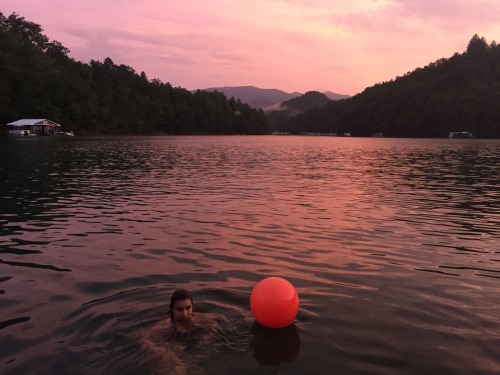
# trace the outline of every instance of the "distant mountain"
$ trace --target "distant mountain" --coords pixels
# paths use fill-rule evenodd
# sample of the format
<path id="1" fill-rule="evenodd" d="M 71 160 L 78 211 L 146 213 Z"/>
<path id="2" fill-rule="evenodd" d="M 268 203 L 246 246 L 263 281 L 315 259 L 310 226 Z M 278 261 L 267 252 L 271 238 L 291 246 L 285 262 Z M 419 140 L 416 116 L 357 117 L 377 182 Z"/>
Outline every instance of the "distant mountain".
<path id="1" fill-rule="evenodd" d="M 239 87 L 216 87 L 203 89 L 203 91 L 217 91 L 223 93 L 229 100 L 232 96 L 235 99 L 239 99 L 243 102 L 248 104 L 254 108 L 264 108 L 269 107 L 301 95 L 301 93 L 295 92 L 289 93 L 276 89 L 263 89 L 252 86 L 243 86 Z"/>
<path id="2" fill-rule="evenodd" d="M 241 86 L 239 87 L 215 87 L 203 89 L 203 91 L 217 91 L 223 93 L 228 99 L 232 97 L 238 99 L 254 108 L 259 108 L 266 109 L 280 104 L 291 99 L 301 96 L 303 94 L 298 92 L 289 93 L 276 89 L 264 89 L 252 86 Z M 323 93 L 332 100 L 337 100 L 350 97 L 348 96 L 327 91 L 329 92 Z"/>

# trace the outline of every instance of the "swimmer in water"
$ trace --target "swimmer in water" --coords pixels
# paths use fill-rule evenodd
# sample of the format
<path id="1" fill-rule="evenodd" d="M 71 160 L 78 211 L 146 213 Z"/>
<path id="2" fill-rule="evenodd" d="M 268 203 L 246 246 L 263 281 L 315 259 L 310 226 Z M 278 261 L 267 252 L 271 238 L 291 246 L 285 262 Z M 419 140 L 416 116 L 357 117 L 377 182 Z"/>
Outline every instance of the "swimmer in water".
<path id="1" fill-rule="evenodd" d="M 172 324 L 173 329 L 177 332 L 182 333 L 186 333 L 190 332 L 194 330 L 194 324 L 192 319 L 193 313 L 193 298 L 187 290 L 183 289 L 178 289 L 172 294 L 170 302 L 170 308 L 168 313 L 170 317 Z"/>
<path id="2" fill-rule="evenodd" d="M 204 369 L 196 364 L 194 358 L 204 351 L 210 350 L 214 336 L 212 332 L 214 329 L 214 322 L 212 322 L 201 314 L 201 316 L 196 315 L 196 325 L 193 316 L 193 299 L 189 291 L 183 289 L 179 289 L 174 291 L 171 296 L 168 314 L 169 318 L 161 321 L 142 339 L 142 344 L 147 350 L 156 354 L 161 360 L 162 373 L 181 375 L 182 374 L 205 374 Z"/>

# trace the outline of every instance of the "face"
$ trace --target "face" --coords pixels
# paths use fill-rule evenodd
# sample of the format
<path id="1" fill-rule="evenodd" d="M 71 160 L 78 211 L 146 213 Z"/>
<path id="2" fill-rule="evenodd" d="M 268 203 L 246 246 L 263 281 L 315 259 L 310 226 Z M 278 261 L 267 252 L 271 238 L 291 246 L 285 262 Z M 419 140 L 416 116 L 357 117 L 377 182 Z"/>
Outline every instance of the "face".
<path id="1" fill-rule="evenodd" d="M 180 300 L 176 302 L 172 311 L 173 316 L 173 320 L 176 322 L 186 322 L 191 320 L 192 314 L 192 302 L 189 298 L 184 300 Z"/>

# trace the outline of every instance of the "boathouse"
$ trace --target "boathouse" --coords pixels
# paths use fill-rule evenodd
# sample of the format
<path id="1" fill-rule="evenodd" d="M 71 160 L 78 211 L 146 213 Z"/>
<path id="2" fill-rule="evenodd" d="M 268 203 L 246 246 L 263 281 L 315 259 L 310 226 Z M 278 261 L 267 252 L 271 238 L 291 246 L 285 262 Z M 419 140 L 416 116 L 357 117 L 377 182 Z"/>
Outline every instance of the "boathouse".
<path id="1" fill-rule="evenodd" d="M 463 131 L 459 132 L 449 132 L 449 138 L 461 138 L 459 139 L 468 138 L 473 138 L 473 134 L 469 132 Z"/>
<path id="2" fill-rule="evenodd" d="M 9 134 L 21 135 L 25 136 L 36 135 L 48 135 L 56 133 L 61 126 L 61 125 L 47 119 L 21 119 L 7 124 Z"/>

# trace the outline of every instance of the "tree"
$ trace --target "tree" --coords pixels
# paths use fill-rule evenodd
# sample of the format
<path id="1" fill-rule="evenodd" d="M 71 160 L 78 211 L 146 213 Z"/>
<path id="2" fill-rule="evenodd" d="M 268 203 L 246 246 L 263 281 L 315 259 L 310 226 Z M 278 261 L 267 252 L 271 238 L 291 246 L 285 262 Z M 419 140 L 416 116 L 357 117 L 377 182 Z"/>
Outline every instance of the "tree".
<path id="1" fill-rule="evenodd" d="M 24 17 L 19 17 L 16 13 L 12 13 L 7 19 L 5 28 L 7 32 L 10 32 L 15 34 L 22 38 L 25 42 L 30 44 L 41 51 L 45 51 L 47 47 L 49 40 L 42 32 L 43 30 L 41 26 L 37 24 L 32 22 L 26 21 Z"/>
<path id="2" fill-rule="evenodd" d="M 470 54 L 474 54 L 483 53 L 487 52 L 489 49 L 488 43 L 484 37 L 479 37 L 476 33 L 469 42 L 466 51 L 466 53 Z"/>
<path id="3" fill-rule="evenodd" d="M 70 53 L 70 50 L 62 45 L 61 43 L 55 40 L 51 41 L 53 42 L 47 43 L 47 47 L 45 52 L 49 57 L 60 58 L 68 58 L 68 54 Z"/>
<path id="4" fill-rule="evenodd" d="M 77 62 L 67 56 L 70 51 L 59 42 L 49 40 L 42 32 L 41 26 L 28 21 L 14 13 L 7 17 L 0 13 L 0 121 L 6 123 L 21 117 L 49 118 L 64 125 L 69 123 L 73 131 L 118 134 L 148 134 L 158 132 L 166 132 L 176 134 L 234 134 L 241 131 L 251 135 L 268 132 L 268 122 L 262 113 L 240 102 L 235 104 L 225 98 L 224 94 L 203 92 L 192 93 L 182 88 L 174 88 L 169 84 L 156 79 L 149 81 L 145 72 L 137 73 L 131 66 L 117 65 L 109 57 L 101 61 L 91 60 L 90 64 Z"/>

